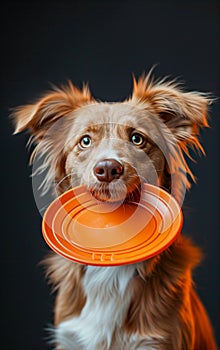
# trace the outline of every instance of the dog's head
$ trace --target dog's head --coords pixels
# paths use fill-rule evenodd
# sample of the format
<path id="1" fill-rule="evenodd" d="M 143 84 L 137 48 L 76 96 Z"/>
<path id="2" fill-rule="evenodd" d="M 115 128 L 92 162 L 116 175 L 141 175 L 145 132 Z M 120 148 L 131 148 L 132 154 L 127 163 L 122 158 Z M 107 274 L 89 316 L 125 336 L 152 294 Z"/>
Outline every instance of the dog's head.
<path id="1" fill-rule="evenodd" d="M 13 113 L 16 123 L 15 134 L 28 128 L 36 145 L 32 161 L 37 153 L 44 154 L 43 168 L 48 169 L 44 184 L 45 190 L 53 180 L 57 185 L 60 193 L 73 186 L 84 184 L 96 198 L 101 200 L 118 201 L 140 190 L 140 186 L 143 181 L 159 185 L 171 191 L 171 180 L 172 176 L 177 179 L 173 191 L 177 199 L 181 196 L 181 189 L 189 186 L 186 174 L 192 175 L 182 154 L 188 154 L 188 146 L 203 150 L 198 140 L 199 127 L 207 126 L 207 107 L 210 101 L 205 95 L 195 92 L 184 92 L 174 82 L 153 82 L 149 75 L 134 81 L 132 97 L 120 103 L 105 103 L 96 101 L 91 95 L 87 85 L 80 89 L 74 87 L 72 83 L 50 92 L 33 104 L 17 108 Z"/>

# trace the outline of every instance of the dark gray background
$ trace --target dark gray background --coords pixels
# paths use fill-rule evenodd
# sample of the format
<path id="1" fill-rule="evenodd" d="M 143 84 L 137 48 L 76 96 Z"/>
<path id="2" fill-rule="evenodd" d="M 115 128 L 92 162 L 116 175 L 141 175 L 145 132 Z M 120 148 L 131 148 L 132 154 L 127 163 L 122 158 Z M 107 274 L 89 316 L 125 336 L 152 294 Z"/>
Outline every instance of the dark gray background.
<path id="1" fill-rule="evenodd" d="M 2 143 L 1 160 L 1 220 L 2 224 L 1 241 L 1 274 L 2 278 L 1 291 L 1 342 L 7 344 L 6 349 L 33 350 L 49 349 L 44 342 L 47 334 L 44 330 L 52 321 L 53 298 L 45 280 L 43 270 L 37 265 L 49 250 L 41 235 L 41 219 L 34 201 L 30 176 L 31 170 L 28 166 L 28 157 L 25 146 L 28 136 L 24 134 L 12 136 L 13 127 L 8 117 L 10 108 L 30 102 L 50 87 L 49 83 L 60 84 L 71 78 L 76 85 L 81 85 L 82 81 L 88 81 L 94 96 L 102 100 L 116 101 L 126 98 L 131 92 L 132 81 L 131 74 L 139 75 L 156 63 L 155 77 L 169 75 L 173 78 L 177 76 L 186 83 L 187 89 L 212 92 L 216 96 L 220 96 L 220 42 L 220 3 L 216 1 L 156 1 L 28 1 L 8 1 L 1 10 L 1 69 L 1 139 Z M 184 230 L 204 251 L 206 258 L 194 274 L 199 294 L 209 313 L 219 342 L 220 315 L 219 304 L 220 287 L 219 278 L 219 245 L 220 241 L 219 216 L 219 134 L 220 130 L 219 111 L 219 102 L 215 102 L 211 110 L 211 128 L 202 132 L 202 138 L 207 154 L 206 158 L 197 158 L 198 162 L 192 165 L 198 180 L 186 198 L 184 207 L 185 219 Z"/>

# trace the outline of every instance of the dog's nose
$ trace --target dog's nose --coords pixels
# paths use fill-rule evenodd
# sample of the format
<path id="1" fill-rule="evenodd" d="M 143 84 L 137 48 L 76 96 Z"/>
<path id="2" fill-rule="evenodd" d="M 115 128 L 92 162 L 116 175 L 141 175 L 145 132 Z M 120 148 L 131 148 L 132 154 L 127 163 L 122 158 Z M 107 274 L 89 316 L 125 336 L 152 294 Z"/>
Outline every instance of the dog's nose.
<path id="1" fill-rule="evenodd" d="M 94 173 L 97 179 L 102 182 L 110 182 L 115 179 L 119 179 L 120 177 L 123 173 L 124 169 L 123 165 L 116 160 L 114 159 L 105 159 L 100 161 L 99 161 L 94 168 Z"/>

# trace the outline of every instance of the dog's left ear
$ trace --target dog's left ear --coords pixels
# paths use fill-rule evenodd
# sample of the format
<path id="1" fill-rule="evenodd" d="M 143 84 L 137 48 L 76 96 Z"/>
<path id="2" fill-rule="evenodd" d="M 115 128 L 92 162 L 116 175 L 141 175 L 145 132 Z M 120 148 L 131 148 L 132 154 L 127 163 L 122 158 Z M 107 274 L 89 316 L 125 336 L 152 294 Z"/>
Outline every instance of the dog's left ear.
<path id="1" fill-rule="evenodd" d="M 141 77 L 137 82 L 134 78 L 134 87 L 132 99 L 142 102 L 144 102 L 151 112 L 159 116 L 176 137 L 177 142 L 185 144 L 196 144 L 197 140 L 196 136 L 198 133 L 200 127 L 208 127 L 207 114 L 208 106 L 211 102 L 207 95 L 197 92 L 185 92 L 180 89 L 176 83 L 167 83 L 163 81 L 155 83 L 148 76 L 145 78 Z"/>

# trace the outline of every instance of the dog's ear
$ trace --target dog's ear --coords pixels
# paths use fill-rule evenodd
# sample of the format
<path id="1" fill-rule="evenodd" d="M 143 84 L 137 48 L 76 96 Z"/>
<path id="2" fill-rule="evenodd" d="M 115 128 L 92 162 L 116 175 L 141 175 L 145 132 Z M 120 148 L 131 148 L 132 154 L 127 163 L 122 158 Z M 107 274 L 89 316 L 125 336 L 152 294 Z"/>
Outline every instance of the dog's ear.
<path id="1" fill-rule="evenodd" d="M 60 88 L 56 88 L 43 96 L 36 103 L 16 108 L 12 113 L 13 118 L 16 126 L 14 134 L 21 132 L 27 129 L 36 136 L 36 139 L 41 139 L 52 124 L 52 123 L 61 118 L 67 116 L 77 108 L 91 100 L 91 95 L 89 90 L 87 86 L 83 86 L 82 90 L 77 88 L 69 81 L 67 86 L 63 86 Z"/>
<path id="2" fill-rule="evenodd" d="M 200 127 L 208 127 L 207 116 L 208 105 L 211 103 L 211 99 L 205 94 L 197 92 L 185 92 L 174 82 L 167 82 L 161 81 L 154 83 L 149 76 L 145 77 L 141 77 L 137 82 L 134 78 L 134 86 L 132 99 L 137 100 L 146 104 L 150 111 L 159 116 L 175 136 L 177 141 L 184 144 L 193 144 L 198 146 L 196 134 L 197 135 Z"/>

